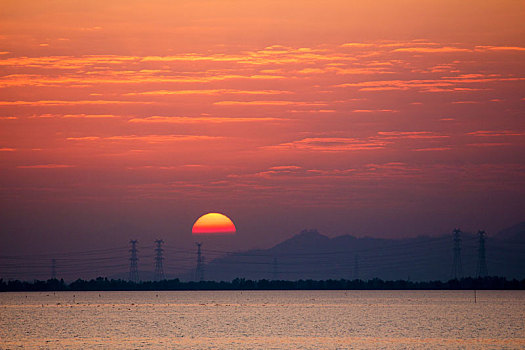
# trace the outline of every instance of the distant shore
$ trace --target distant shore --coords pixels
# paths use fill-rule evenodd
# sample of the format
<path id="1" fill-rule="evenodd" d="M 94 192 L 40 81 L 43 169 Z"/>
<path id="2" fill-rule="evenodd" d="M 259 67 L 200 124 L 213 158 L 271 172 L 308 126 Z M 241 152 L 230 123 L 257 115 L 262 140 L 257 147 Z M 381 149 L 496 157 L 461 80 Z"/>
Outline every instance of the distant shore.
<path id="1" fill-rule="evenodd" d="M 493 277 L 453 279 L 445 282 L 441 281 L 410 281 L 406 280 L 386 281 L 380 279 L 362 280 L 329 279 L 325 280 L 299 280 L 295 281 L 281 280 L 250 280 L 242 278 L 237 278 L 229 282 L 223 281 L 219 282 L 215 281 L 183 282 L 178 279 L 174 279 L 158 281 L 147 281 L 135 282 L 99 277 L 95 279 L 87 280 L 80 279 L 68 284 L 62 280 L 52 279 L 45 281 L 36 280 L 32 282 L 22 281 L 5 281 L 0 278 L 0 292 L 43 291 L 171 291 L 226 290 L 525 290 L 525 279 L 519 280 L 508 280 L 502 277 Z"/>

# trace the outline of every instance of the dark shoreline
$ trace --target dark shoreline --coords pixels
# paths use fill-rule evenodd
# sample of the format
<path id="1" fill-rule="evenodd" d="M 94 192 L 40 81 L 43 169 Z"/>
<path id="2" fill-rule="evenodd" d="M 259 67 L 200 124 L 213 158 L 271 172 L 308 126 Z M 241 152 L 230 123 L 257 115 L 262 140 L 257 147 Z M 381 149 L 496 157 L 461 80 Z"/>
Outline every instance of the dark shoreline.
<path id="1" fill-rule="evenodd" d="M 295 281 L 277 280 L 250 280 L 238 278 L 230 282 L 220 281 L 182 282 L 178 279 L 158 281 L 146 281 L 137 283 L 123 280 L 116 280 L 100 277 L 90 280 L 84 280 L 80 279 L 68 284 L 62 280 L 52 279 L 45 281 L 26 282 L 22 281 L 5 281 L 0 278 L 0 292 L 45 291 L 198 291 L 273 290 L 525 290 L 525 280 L 508 280 L 502 277 L 466 278 L 450 280 L 446 282 L 440 281 L 409 281 L 405 280 L 385 281 L 378 278 L 365 281 L 361 280 L 347 280 L 343 279 L 337 280 L 299 280 Z"/>

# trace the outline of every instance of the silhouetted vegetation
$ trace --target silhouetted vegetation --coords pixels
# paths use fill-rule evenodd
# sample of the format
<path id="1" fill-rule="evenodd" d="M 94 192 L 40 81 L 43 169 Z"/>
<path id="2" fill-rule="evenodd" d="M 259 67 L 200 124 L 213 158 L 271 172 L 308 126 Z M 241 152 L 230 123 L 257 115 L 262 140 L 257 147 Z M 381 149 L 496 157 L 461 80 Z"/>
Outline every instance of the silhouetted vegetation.
<path id="1" fill-rule="evenodd" d="M 64 280 L 50 279 L 46 281 L 36 280 L 32 282 L 0 280 L 0 292 L 25 291 L 159 291 L 163 290 L 178 291 L 207 290 L 474 290 L 525 290 L 525 280 L 508 280 L 502 277 L 464 278 L 459 280 L 414 282 L 405 280 L 385 281 L 376 278 L 367 281 L 359 280 L 300 280 L 294 281 L 261 279 L 257 281 L 237 278 L 230 282 L 220 281 L 182 282 L 178 279 L 158 281 L 145 281 L 136 283 L 123 280 L 116 280 L 99 277 L 91 280 L 85 280 L 79 279 L 69 284 L 65 283 Z"/>

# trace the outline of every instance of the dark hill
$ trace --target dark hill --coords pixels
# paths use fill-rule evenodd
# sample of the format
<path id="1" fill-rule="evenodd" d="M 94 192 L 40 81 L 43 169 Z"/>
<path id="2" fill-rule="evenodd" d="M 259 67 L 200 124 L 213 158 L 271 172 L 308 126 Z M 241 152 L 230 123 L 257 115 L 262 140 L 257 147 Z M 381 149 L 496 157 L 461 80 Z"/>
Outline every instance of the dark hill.
<path id="1" fill-rule="evenodd" d="M 331 279 L 369 279 L 377 277 L 386 280 L 406 279 L 417 280 L 447 280 L 451 278 L 453 255 L 453 243 L 451 234 L 437 237 L 421 237 L 402 239 L 357 238 L 353 236 L 347 235 L 330 238 L 314 230 L 305 230 L 267 250 L 256 250 L 234 253 L 208 262 L 205 267 L 205 279 L 214 280 L 231 280 L 238 277 L 250 279 L 283 279 L 287 280 L 310 279 L 320 280 Z M 516 244 L 517 239 L 523 239 L 524 233 L 523 223 L 502 231 L 494 236 L 488 235 L 486 243 L 486 254 L 489 275 L 495 275 L 511 278 L 525 278 L 525 244 Z M 478 239 L 474 234 L 462 233 L 462 262 L 463 276 L 477 277 Z M 189 273 L 182 279 L 193 279 L 193 273 Z"/>
<path id="2" fill-rule="evenodd" d="M 521 223 L 500 231 L 494 236 L 494 238 L 500 240 L 510 242 L 520 242 L 525 243 L 525 222 L 521 222 Z"/>

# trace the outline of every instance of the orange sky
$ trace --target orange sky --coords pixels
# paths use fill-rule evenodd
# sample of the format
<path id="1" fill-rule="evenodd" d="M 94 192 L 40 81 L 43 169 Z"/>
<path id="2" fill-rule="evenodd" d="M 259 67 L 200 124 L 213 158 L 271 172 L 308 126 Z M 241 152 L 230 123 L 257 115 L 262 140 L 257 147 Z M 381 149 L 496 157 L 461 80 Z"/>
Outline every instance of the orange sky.
<path id="1" fill-rule="evenodd" d="M 189 244 L 193 220 L 207 211 L 223 211 L 237 223 L 238 235 L 230 243 L 236 247 L 257 247 L 275 243 L 302 229 L 316 227 L 328 235 L 349 234 L 394 237 L 445 233 L 454 228 L 497 230 L 525 219 L 525 165 L 524 80 L 525 62 L 524 3 L 519 1 L 448 1 L 380 1 L 370 4 L 360 1 L 0 1 L 0 146 L 1 250 L 32 251 L 60 246 L 64 249 L 94 245 L 123 245 L 132 236 L 147 241 L 159 237 L 174 244 Z"/>

